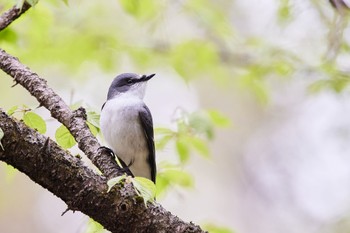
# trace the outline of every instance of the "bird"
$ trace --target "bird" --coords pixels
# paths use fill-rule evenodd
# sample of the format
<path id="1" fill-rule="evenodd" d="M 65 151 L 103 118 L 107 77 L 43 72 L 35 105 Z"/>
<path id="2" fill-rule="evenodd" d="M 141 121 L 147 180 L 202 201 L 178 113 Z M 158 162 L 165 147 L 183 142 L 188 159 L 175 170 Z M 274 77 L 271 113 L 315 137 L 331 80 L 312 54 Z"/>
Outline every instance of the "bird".
<path id="1" fill-rule="evenodd" d="M 151 113 L 149 109 L 143 100 L 145 94 L 147 81 L 156 75 L 155 74 L 145 75 L 141 75 L 133 73 L 122 73 L 114 78 L 109 88 L 106 101 L 102 107 L 100 117 L 100 126 L 103 137 L 111 149 L 125 167 L 126 166 L 133 176 L 140 176 L 151 180 L 155 185 L 156 181 L 156 164 L 154 140 L 154 136 L 153 121 Z"/>

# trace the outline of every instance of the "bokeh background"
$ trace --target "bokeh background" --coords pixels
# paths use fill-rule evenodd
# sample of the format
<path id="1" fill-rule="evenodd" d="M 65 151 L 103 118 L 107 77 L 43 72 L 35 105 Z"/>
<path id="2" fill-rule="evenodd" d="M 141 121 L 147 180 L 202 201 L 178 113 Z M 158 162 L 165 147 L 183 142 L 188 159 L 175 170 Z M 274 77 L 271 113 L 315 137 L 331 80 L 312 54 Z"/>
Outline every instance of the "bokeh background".
<path id="1" fill-rule="evenodd" d="M 174 214 L 185 220 L 201 224 L 212 232 L 259 233 L 335 233 L 350 232 L 350 154 L 349 49 L 350 33 L 348 25 L 347 1 L 336 1 L 338 8 L 333 7 L 327 0 L 249 0 L 243 1 L 215 0 L 182 0 L 172 1 L 141 0 L 93 1 L 69 0 L 67 4 L 58 0 L 40 0 L 36 5 L 4 31 L 0 32 L 0 46 L 47 80 L 49 85 L 70 104 L 78 103 L 98 112 L 105 100 L 108 87 L 115 76 L 121 72 L 156 73 L 156 77 L 149 82 L 145 100 L 153 114 L 155 126 L 177 130 L 179 114 L 202 116 L 215 112 L 216 121 L 209 124 L 211 134 L 200 138 L 210 148 L 210 156 L 202 145 L 189 152 L 189 157 L 183 163 L 183 152 L 176 141 L 170 141 L 156 152 L 158 164 L 171 162 L 189 176 L 185 183 L 169 186 L 158 201 Z M 88 227 L 89 219 L 82 214 L 69 212 L 61 216 L 67 205 L 22 174 L 0 162 L 0 232 L 29 232 L 76 233 L 94 231 Z M 20 85 L 11 88 L 13 79 L 0 72 L 0 107 L 5 109 L 24 104 L 46 120 L 48 127 L 46 135 L 54 138 L 58 124 L 45 109 L 37 108 L 38 104 Z M 0 7 L 2 12 L 11 7 L 15 1 L 1 0 Z M 71 153 L 81 153 L 74 146 Z M 163 138 L 155 132 L 159 141 Z"/>

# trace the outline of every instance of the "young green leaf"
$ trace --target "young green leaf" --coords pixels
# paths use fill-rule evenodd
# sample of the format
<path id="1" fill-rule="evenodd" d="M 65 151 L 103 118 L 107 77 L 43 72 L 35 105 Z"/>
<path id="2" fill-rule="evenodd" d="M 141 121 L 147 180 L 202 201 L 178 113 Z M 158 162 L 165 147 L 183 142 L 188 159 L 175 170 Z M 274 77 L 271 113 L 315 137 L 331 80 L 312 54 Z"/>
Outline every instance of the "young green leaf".
<path id="1" fill-rule="evenodd" d="M 122 7 L 126 12 L 135 17 L 141 19 L 145 19 L 153 17 L 157 12 L 157 7 L 159 3 L 159 1 L 151 0 L 119 0 L 120 3 Z"/>
<path id="2" fill-rule="evenodd" d="M 56 141 L 62 148 L 67 149 L 73 147 L 76 143 L 76 142 L 74 138 L 70 133 L 67 128 L 63 125 L 61 125 L 56 131 L 55 135 Z"/>
<path id="3" fill-rule="evenodd" d="M 204 140 L 200 138 L 196 137 L 188 137 L 187 141 L 191 147 L 192 147 L 201 155 L 206 158 L 208 158 L 210 157 L 210 153 L 209 148 Z"/>
<path id="4" fill-rule="evenodd" d="M 94 125 L 87 121 L 88 122 L 86 122 L 91 132 L 95 137 L 98 133 L 99 132 L 97 127 L 94 126 Z"/>
<path id="5" fill-rule="evenodd" d="M 190 174 L 180 168 L 178 165 L 163 161 L 158 164 L 157 184 L 156 187 L 157 198 L 163 196 L 166 191 L 172 186 L 178 186 L 184 188 L 189 188 L 193 187 L 194 183 L 193 178 Z"/>
<path id="6" fill-rule="evenodd" d="M 156 187 L 154 183 L 150 180 L 146 178 L 142 177 L 135 177 L 132 181 L 137 193 L 143 198 L 145 206 L 147 207 L 147 202 L 149 202 L 153 203 L 155 198 L 156 192 Z"/>
<path id="7" fill-rule="evenodd" d="M 113 178 L 107 181 L 108 188 L 107 192 L 111 192 L 110 191 L 115 185 L 119 183 L 124 179 L 126 178 L 126 177 L 125 173 L 124 175 Z"/>
<path id="8" fill-rule="evenodd" d="M 102 233 L 107 232 L 104 229 L 104 227 L 102 225 L 95 221 L 91 218 L 90 218 L 86 228 L 87 228 L 85 232 L 83 233 Z"/>
<path id="9" fill-rule="evenodd" d="M 205 112 L 195 112 L 189 115 L 189 126 L 191 126 L 196 132 L 198 134 L 204 133 L 207 137 L 208 139 L 212 139 L 214 135 L 214 131 L 213 124 L 211 120 Z"/>
<path id="10" fill-rule="evenodd" d="M 181 138 L 179 138 L 176 142 L 176 147 L 181 163 L 184 163 L 188 161 L 190 154 L 189 149 L 188 142 L 184 140 Z"/>
<path id="11" fill-rule="evenodd" d="M 157 134 L 168 134 L 166 135 L 170 134 L 174 134 L 174 131 L 168 128 L 162 127 L 158 127 L 154 129 L 156 135 Z"/>
<path id="12" fill-rule="evenodd" d="M 62 0 L 63 1 L 68 7 L 68 0 Z"/>
<path id="13" fill-rule="evenodd" d="M 14 167 L 10 165 L 6 165 L 5 170 L 6 174 L 5 178 L 6 182 L 10 183 L 14 178 L 17 173 L 17 171 Z"/>
<path id="14" fill-rule="evenodd" d="M 14 30 L 10 28 L 7 28 L 5 29 L 0 32 L 0 35 L 1 41 L 6 42 L 12 43 L 16 43 L 18 40 L 19 36 L 17 35 L 17 31 Z"/>
<path id="15" fill-rule="evenodd" d="M 207 223 L 209 224 L 205 224 L 203 227 L 205 230 L 211 233 L 234 233 L 234 231 L 227 227 L 221 226 L 219 226 L 215 224 Z"/>
<path id="16" fill-rule="evenodd" d="M 212 122 L 216 125 L 222 127 L 226 127 L 230 126 L 230 122 L 231 123 L 229 118 L 225 116 L 221 113 L 218 111 L 213 110 L 209 110 L 208 113 L 209 116 Z"/>
<path id="17" fill-rule="evenodd" d="M 12 107 L 7 111 L 7 114 L 11 116 L 11 115 L 15 114 L 14 113 L 18 108 L 18 106 L 16 105 Z"/>
<path id="18" fill-rule="evenodd" d="M 2 138 L 4 137 L 4 133 L 2 129 L 0 127 L 0 146 L 3 151 L 4 151 L 4 148 L 1 142 Z"/>
<path id="19" fill-rule="evenodd" d="M 164 178 L 163 176 L 159 175 L 159 172 L 157 175 L 157 182 L 156 189 L 157 197 L 158 197 L 162 198 L 171 185 L 169 180 Z"/>
<path id="20" fill-rule="evenodd" d="M 94 111 L 88 111 L 87 114 L 87 121 L 97 128 L 98 130 L 100 127 L 100 123 L 99 125 L 100 119 L 100 114 L 99 114 Z"/>
<path id="21" fill-rule="evenodd" d="M 166 135 L 162 137 L 161 138 L 156 140 L 156 145 L 155 145 L 157 149 L 161 150 L 164 149 L 164 148 L 174 136 L 172 135 Z"/>
<path id="22" fill-rule="evenodd" d="M 46 131 L 46 124 L 42 117 L 37 114 L 33 112 L 26 112 L 23 117 L 23 120 L 26 125 L 32 128 L 37 130 L 39 133 L 44 134 Z"/>
<path id="23" fill-rule="evenodd" d="M 170 183 L 182 186 L 183 187 L 192 187 L 194 182 L 192 176 L 184 171 L 179 169 L 168 169 L 163 171 L 158 175 L 160 175 L 169 180 Z"/>
<path id="24" fill-rule="evenodd" d="M 173 47 L 172 52 L 170 57 L 171 63 L 174 68 L 182 77 L 187 82 L 190 80 L 203 75 L 207 75 L 208 73 L 212 73 L 217 64 L 219 60 L 218 53 L 216 49 L 214 44 L 208 41 L 202 40 L 192 40 L 181 43 Z"/>

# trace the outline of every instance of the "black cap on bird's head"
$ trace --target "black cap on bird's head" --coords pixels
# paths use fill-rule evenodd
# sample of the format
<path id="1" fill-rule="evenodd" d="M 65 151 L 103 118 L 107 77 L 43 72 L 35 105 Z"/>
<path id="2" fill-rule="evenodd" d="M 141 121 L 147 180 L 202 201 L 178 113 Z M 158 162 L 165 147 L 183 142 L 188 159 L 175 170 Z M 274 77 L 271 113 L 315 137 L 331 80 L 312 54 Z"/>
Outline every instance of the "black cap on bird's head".
<path id="1" fill-rule="evenodd" d="M 156 74 L 146 75 L 140 75 L 133 73 L 124 73 L 119 75 L 118 75 L 113 81 L 109 89 L 107 97 L 107 100 L 111 99 L 120 94 L 125 93 L 129 93 L 138 97 L 143 98 L 145 91 L 146 85 L 145 85 L 147 81 L 151 79 Z"/>

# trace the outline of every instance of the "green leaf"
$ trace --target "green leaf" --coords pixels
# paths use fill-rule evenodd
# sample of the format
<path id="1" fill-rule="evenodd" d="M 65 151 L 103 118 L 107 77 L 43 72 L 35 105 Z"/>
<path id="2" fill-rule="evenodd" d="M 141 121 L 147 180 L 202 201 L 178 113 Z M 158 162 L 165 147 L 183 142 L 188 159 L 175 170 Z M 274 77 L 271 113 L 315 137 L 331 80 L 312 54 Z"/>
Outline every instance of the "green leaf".
<path id="1" fill-rule="evenodd" d="M 159 4 L 159 2 L 154 0 L 119 0 L 120 3 L 124 10 L 125 11 L 131 15 L 132 15 L 137 18 L 142 19 L 148 19 L 155 16 L 157 12 L 157 4 Z"/>
<path id="2" fill-rule="evenodd" d="M 193 181 L 193 177 L 188 173 L 182 170 L 178 169 L 170 169 L 166 171 L 165 171 L 163 175 L 169 179 L 170 179 L 172 183 L 179 185 L 183 187 L 193 187 L 194 182 Z"/>
<path id="3" fill-rule="evenodd" d="M 225 116 L 221 113 L 218 111 L 213 110 L 209 110 L 208 113 L 209 116 L 212 122 L 217 126 L 223 127 L 227 127 L 230 126 L 231 122 L 229 118 Z"/>
<path id="4" fill-rule="evenodd" d="M 90 217 L 88 224 L 87 223 L 87 228 L 85 232 L 83 233 L 104 233 L 105 231 L 104 227 L 99 223 L 95 221 L 91 218 Z"/>
<path id="5" fill-rule="evenodd" d="M 190 155 L 189 150 L 188 142 L 182 139 L 183 138 L 178 138 L 176 141 L 176 147 L 179 157 L 181 163 L 184 163 L 188 161 Z"/>
<path id="6" fill-rule="evenodd" d="M 193 178 L 190 174 L 185 171 L 181 170 L 178 165 L 173 164 L 166 162 L 163 161 L 158 164 L 157 185 L 156 184 L 157 192 L 156 190 L 157 196 L 157 197 L 161 197 L 167 190 L 170 186 L 175 186 L 173 185 L 179 186 L 184 188 L 188 188 L 193 187 L 194 183 Z"/>
<path id="7" fill-rule="evenodd" d="M 132 178 L 132 182 L 136 190 L 141 197 L 143 197 L 144 203 L 147 208 L 147 203 L 149 202 L 153 203 L 155 198 L 156 192 L 156 187 L 154 183 L 150 180 L 146 178 L 142 177 L 135 177 L 133 180 Z"/>
<path id="8" fill-rule="evenodd" d="M 174 134 L 174 131 L 168 128 L 162 127 L 158 127 L 154 129 L 156 135 L 157 134 Z"/>
<path id="9" fill-rule="evenodd" d="M 278 19 L 279 21 L 283 23 L 291 20 L 292 16 L 290 7 L 290 3 L 289 0 L 282 0 L 278 2 L 280 2 L 280 7 L 279 5 L 277 13 Z"/>
<path id="10" fill-rule="evenodd" d="M 56 141 L 62 148 L 67 149 L 73 147 L 76 143 L 75 139 L 74 138 L 69 131 L 64 125 L 61 125 L 56 131 L 55 135 Z"/>
<path id="11" fill-rule="evenodd" d="M 155 127 L 155 134 L 157 137 L 155 141 L 156 145 L 156 148 L 160 150 L 164 149 L 164 148 L 169 142 L 172 139 L 176 136 L 176 132 L 168 128 L 161 127 L 157 127 L 156 129 Z M 162 136 L 157 136 L 160 135 Z"/>
<path id="12" fill-rule="evenodd" d="M 11 116 L 12 115 L 13 115 L 18 108 L 18 106 L 16 105 L 12 107 L 7 111 L 7 114 Z"/>
<path id="13" fill-rule="evenodd" d="M 159 174 L 161 173 L 158 173 L 157 176 L 157 182 L 156 189 L 157 197 L 159 198 L 163 197 L 166 192 L 170 186 L 170 181 L 164 177 Z"/>
<path id="14" fill-rule="evenodd" d="M 23 120 L 26 125 L 32 128 L 37 130 L 39 133 L 44 134 L 46 131 L 46 124 L 42 117 L 37 114 L 33 112 L 26 112 L 23 117 Z"/>
<path id="15" fill-rule="evenodd" d="M 196 112 L 192 113 L 189 117 L 189 124 L 196 132 L 198 134 L 204 133 L 207 137 L 208 139 L 212 139 L 214 136 L 214 131 L 213 124 L 211 120 L 205 112 L 199 111 L 201 112 Z"/>
<path id="16" fill-rule="evenodd" d="M 316 81 L 315 82 L 310 85 L 309 84 L 308 90 L 312 93 L 318 93 L 322 90 L 328 87 L 328 80 L 322 80 L 324 79 Z"/>
<path id="17" fill-rule="evenodd" d="M 6 165 L 5 169 L 6 175 L 5 179 L 6 181 L 6 182 L 10 183 L 14 178 L 17 173 L 17 171 L 14 167 L 10 165 Z"/>
<path id="18" fill-rule="evenodd" d="M 174 135 L 166 135 L 164 136 L 159 139 L 157 139 L 155 144 L 156 148 L 160 150 L 164 149 L 164 147 L 168 144 L 170 140 L 174 138 Z"/>
<path id="19" fill-rule="evenodd" d="M 206 158 L 208 158 L 210 157 L 210 153 L 209 148 L 206 143 L 205 141 L 200 138 L 196 137 L 188 137 L 187 141 L 191 147 L 192 147 L 201 155 Z"/>
<path id="20" fill-rule="evenodd" d="M 107 181 L 108 188 L 107 192 L 111 192 L 110 191 L 115 185 L 119 183 L 124 179 L 126 178 L 126 177 L 125 173 L 124 175 L 113 178 Z"/>
<path id="21" fill-rule="evenodd" d="M 2 129 L 0 127 L 0 146 L 4 152 L 4 148 L 1 142 L 2 138 L 4 137 L 4 133 Z"/>
<path id="22" fill-rule="evenodd" d="M 157 196 L 159 196 L 163 195 L 168 188 L 172 186 L 177 186 L 186 188 L 190 188 L 193 187 L 194 183 L 193 178 L 190 174 L 184 171 L 183 171 L 176 167 L 172 167 L 174 168 L 170 168 L 160 169 L 160 170 L 157 175 L 157 187 L 156 185 L 157 191 Z"/>
<path id="23" fill-rule="evenodd" d="M 315 82 L 309 86 L 309 91 L 315 93 L 319 92 L 324 89 L 331 89 L 338 93 L 342 92 L 345 88 L 349 85 L 350 81 L 348 77 L 338 76 L 339 77 L 334 77 L 330 79 L 325 79 L 319 80 Z"/>
<path id="24" fill-rule="evenodd" d="M 217 224 L 212 224 L 208 223 L 210 224 L 205 224 L 203 227 L 205 230 L 211 233 L 234 233 L 234 231 L 227 227 L 219 226 L 215 225 Z"/>
<path id="25" fill-rule="evenodd" d="M 96 127 L 88 121 L 86 122 L 92 134 L 95 136 L 97 135 L 99 131 L 97 127 Z"/>
<path id="26" fill-rule="evenodd" d="M 264 67 L 260 67 L 258 66 L 250 71 L 250 73 L 243 75 L 240 79 L 240 83 L 243 87 L 248 89 L 254 94 L 256 98 L 261 104 L 265 105 L 269 103 L 270 96 L 269 95 L 268 87 L 262 78 L 265 74 L 266 71 Z"/>
<path id="27" fill-rule="evenodd" d="M 219 64 L 219 57 L 215 47 L 212 43 L 202 40 L 194 40 L 190 41 L 187 41 L 173 48 L 171 55 L 171 59 L 172 65 L 177 72 L 187 81 L 200 76 L 207 76 L 211 74 Z"/>
<path id="28" fill-rule="evenodd" d="M 16 31 L 13 30 L 9 28 L 7 28 L 1 31 L 0 32 L 0 41 L 4 41 L 12 43 L 14 43 L 18 40 L 18 36 L 16 32 Z"/>
<path id="29" fill-rule="evenodd" d="M 100 114 L 94 111 L 88 111 L 87 114 L 87 121 L 90 123 L 98 129 L 100 128 Z"/>
<path id="30" fill-rule="evenodd" d="M 350 77 L 337 77 L 330 80 L 330 85 L 334 90 L 335 91 L 338 93 L 342 92 L 348 85 L 350 81 L 349 78 Z"/>

